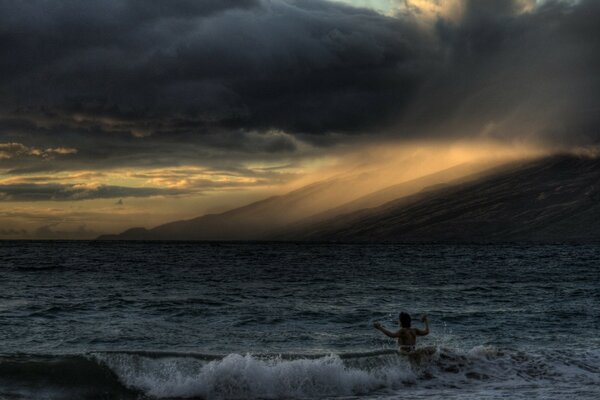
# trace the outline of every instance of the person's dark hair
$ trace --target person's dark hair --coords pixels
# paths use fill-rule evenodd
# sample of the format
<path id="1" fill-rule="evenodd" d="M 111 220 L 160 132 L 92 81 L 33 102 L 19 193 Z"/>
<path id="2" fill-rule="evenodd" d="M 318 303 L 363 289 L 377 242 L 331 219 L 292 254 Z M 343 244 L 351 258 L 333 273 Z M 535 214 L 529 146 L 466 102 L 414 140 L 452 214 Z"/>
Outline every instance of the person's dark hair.
<path id="1" fill-rule="evenodd" d="M 406 328 L 410 328 L 411 326 L 411 318 L 409 314 L 404 312 L 401 312 L 399 316 L 400 323 L 401 327 Z"/>

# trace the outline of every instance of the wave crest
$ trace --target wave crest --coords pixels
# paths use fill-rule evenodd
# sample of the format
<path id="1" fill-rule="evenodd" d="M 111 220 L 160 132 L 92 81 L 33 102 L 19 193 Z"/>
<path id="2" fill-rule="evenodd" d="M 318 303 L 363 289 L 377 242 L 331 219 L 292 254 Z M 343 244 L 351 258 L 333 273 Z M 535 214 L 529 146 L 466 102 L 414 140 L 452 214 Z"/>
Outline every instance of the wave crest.
<path id="1" fill-rule="evenodd" d="M 392 355 L 387 355 L 388 360 L 380 360 L 376 368 L 349 367 L 340 356 L 330 355 L 314 359 L 285 359 L 281 357 L 265 358 L 248 355 L 230 354 L 222 359 L 201 363 L 194 359 L 186 359 L 174 358 L 162 359 L 139 357 L 130 354 L 106 355 L 96 356 L 117 374 L 125 385 L 155 397 L 191 397 L 237 399 L 259 398 L 263 399 L 286 398 L 305 398 L 331 396 L 346 396 L 370 393 L 376 390 L 386 388 L 396 388 L 416 380 L 416 376 L 407 361 L 398 360 Z"/>
<path id="2" fill-rule="evenodd" d="M 466 351 L 437 348 L 425 348 L 405 356 L 394 351 L 384 351 L 335 355 L 250 355 L 230 354 L 223 357 L 211 355 L 155 352 L 105 352 L 76 356 L 0 356 L 0 397 L 70 399 L 115 397 L 123 399 L 160 398 L 252 399 L 347 397 L 351 396 L 396 394 L 405 390 L 443 390 L 453 388 L 506 388 L 554 386 L 570 388 L 575 381 L 584 387 L 597 388 L 600 383 L 600 352 L 574 353 L 567 352 L 528 353 L 523 351 L 501 351 L 491 346 L 479 346 Z M 31 392 L 31 387 L 62 394 L 49 396 Z"/>

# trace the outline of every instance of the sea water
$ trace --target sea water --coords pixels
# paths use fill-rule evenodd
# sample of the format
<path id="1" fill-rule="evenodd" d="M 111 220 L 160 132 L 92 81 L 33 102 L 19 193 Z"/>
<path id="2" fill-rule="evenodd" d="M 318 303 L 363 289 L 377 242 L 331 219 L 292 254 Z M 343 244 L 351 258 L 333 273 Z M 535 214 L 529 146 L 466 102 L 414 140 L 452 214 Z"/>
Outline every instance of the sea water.
<path id="1" fill-rule="evenodd" d="M 600 245 L 460 245 L 221 243 L 47 242 L 0 242 L 0 399 L 136 399 L 189 398 L 212 399 L 278 399 L 347 398 L 364 399 L 468 399 L 495 398 L 600 399 Z M 376 320 L 391 330 L 397 329 L 397 315 L 402 310 L 412 313 L 414 326 L 421 327 L 420 314 L 429 314 L 431 334 L 419 339 L 416 355 L 399 355 L 394 342 L 372 327 Z"/>

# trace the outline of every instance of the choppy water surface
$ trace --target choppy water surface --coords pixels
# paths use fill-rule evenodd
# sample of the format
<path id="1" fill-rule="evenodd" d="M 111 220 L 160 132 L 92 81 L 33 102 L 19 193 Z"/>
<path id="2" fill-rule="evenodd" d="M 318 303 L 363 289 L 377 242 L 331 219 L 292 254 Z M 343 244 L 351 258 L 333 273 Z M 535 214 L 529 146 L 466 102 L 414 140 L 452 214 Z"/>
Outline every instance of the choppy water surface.
<path id="1" fill-rule="evenodd" d="M 600 246 L 551 245 L 545 246 L 247 244 L 43 242 L 0 242 L 0 398 L 91 399 L 197 398 L 210 399 L 339 398 L 562 398 L 567 397 L 597 399 L 600 394 Z M 425 349 L 410 358 L 396 353 L 394 342 L 372 328 L 376 320 L 393 329 L 399 310 L 429 314 L 432 333 L 418 342 Z"/>

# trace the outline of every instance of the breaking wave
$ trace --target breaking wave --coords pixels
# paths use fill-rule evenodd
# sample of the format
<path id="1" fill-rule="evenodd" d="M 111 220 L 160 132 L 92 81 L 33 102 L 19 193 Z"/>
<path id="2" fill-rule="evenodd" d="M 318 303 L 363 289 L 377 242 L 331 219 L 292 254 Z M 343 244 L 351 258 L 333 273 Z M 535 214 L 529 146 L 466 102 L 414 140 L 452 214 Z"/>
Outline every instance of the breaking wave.
<path id="1" fill-rule="evenodd" d="M 567 352 L 550 352 L 542 355 L 516 351 L 501 351 L 493 347 L 480 346 L 466 351 L 453 350 L 444 348 L 424 348 L 408 356 L 391 351 L 345 354 L 311 355 L 251 355 L 231 354 L 224 356 L 153 352 L 104 352 L 72 356 L 35 356 L 17 355 L 0 357 L 0 397 L 20 398 L 41 397 L 55 399 L 86 399 L 119 398 L 124 399 L 161 398 L 241 399 L 313 398 L 392 394 L 413 388 L 457 388 L 489 385 L 513 387 L 523 385 L 576 382 L 580 385 L 595 387 L 600 386 L 600 352 L 586 352 L 571 355 Z"/>

